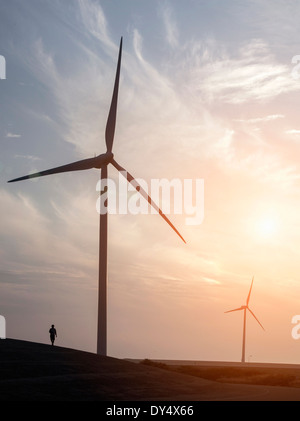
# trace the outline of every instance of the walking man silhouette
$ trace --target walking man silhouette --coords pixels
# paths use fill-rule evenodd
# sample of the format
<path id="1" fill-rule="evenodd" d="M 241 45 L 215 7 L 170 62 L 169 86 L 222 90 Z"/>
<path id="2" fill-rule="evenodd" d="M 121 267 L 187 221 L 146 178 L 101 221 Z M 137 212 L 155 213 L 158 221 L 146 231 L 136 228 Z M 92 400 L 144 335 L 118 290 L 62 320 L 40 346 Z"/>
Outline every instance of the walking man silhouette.
<path id="1" fill-rule="evenodd" d="M 49 331 L 50 335 L 50 339 L 53 346 L 54 345 L 55 337 L 57 337 L 57 332 L 53 324 L 52 325 Z"/>

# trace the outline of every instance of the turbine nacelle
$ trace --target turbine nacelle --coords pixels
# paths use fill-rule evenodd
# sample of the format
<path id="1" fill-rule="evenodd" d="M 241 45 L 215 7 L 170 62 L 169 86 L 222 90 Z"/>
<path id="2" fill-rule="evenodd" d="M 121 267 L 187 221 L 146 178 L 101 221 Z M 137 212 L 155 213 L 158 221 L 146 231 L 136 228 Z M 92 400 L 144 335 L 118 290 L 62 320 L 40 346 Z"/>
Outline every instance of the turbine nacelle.
<path id="1" fill-rule="evenodd" d="M 110 164 L 113 161 L 114 155 L 112 152 L 107 152 L 103 154 L 101 154 L 99 155 L 94 158 L 94 164 L 93 168 L 101 169 L 102 167 L 102 166 Z"/>

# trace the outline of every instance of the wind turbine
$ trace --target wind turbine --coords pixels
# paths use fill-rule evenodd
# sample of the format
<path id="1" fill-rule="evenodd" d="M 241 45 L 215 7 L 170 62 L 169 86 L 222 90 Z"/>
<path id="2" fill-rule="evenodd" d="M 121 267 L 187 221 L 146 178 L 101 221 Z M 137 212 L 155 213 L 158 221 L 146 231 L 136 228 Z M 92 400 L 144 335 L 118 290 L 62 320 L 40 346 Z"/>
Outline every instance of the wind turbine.
<path id="1" fill-rule="evenodd" d="M 106 152 L 95 157 L 82 160 L 43 171 L 16 178 L 8 181 L 9 183 L 53 174 L 96 168 L 101 170 L 101 182 L 107 179 L 108 169 L 108 165 L 112 164 L 135 188 L 148 202 L 169 225 L 181 239 L 185 242 L 182 236 L 162 211 L 152 200 L 130 173 L 117 163 L 112 152 L 116 123 L 119 83 L 121 63 L 122 49 L 122 37 L 121 37 L 119 49 L 118 59 L 112 98 L 105 131 Z M 103 204 L 100 211 L 99 254 L 99 269 L 98 302 L 98 316 L 97 339 L 97 354 L 107 356 L 107 221 L 107 200 L 106 202 L 106 211 Z"/>
<path id="2" fill-rule="evenodd" d="M 242 351 L 242 357 L 241 362 L 245 362 L 245 348 L 246 328 L 246 314 L 247 310 L 249 311 L 259 324 L 262 328 L 264 331 L 265 329 L 264 328 L 257 318 L 251 310 L 248 305 L 249 304 L 250 296 L 252 288 L 254 278 L 253 276 L 249 292 L 247 297 L 246 304 L 246 305 L 240 307 L 232 310 L 231 310 L 224 312 L 227 313 L 235 311 L 244 310 L 243 330 L 243 334 Z"/>

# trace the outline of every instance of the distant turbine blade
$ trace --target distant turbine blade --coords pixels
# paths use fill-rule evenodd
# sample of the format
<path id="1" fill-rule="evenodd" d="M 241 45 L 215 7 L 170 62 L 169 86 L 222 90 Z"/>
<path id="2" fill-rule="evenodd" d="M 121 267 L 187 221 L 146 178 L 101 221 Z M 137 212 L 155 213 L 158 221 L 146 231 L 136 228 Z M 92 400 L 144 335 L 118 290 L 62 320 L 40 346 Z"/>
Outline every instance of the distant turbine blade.
<path id="1" fill-rule="evenodd" d="M 111 104 L 107 122 L 105 134 L 106 144 L 107 148 L 107 152 L 111 152 L 112 150 L 113 143 L 115 130 L 116 120 L 117 109 L 118 95 L 119 84 L 120 72 L 121 63 L 122 47 L 122 38 L 121 38 L 119 50 L 119 53 L 116 73 L 114 87 Z"/>
<path id="2" fill-rule="evenodd" d="M 265 330 L 261 323 L 260 323 L 258 319 L 255 315 L 250 309 L 248 306 L 247 308 L 249 311 L 253 316 L 262 328 L 264 330 Z"/>
<path id="3" fill-rule="evenodd" d="M 246 303 L 248 307 L 248 305 L 249 301 L 252 288 L 254 277 L 255 276 L 253 276 L 250 288 L 247 299 Z"/>
<path id="4" fill-rule="evenodd" d="M 227 311 L 223 312 L 226 313 L 227 313 L 235 311 L 243 310 L 245 307 L 242 306 L 242 307 Z"/>
<path id="5" fill-rule="evenodd" d="M 66 172 L 73 171 L 84 170 L 96 167 L 97 168 L 99 168 L 99 157 L 97 158 L 91 158 L 78 161 L 68 164 L 50 169 L 44 171 L 38 172 L 7 181 L 10 182 L 15 182 L 23 180 L 28 179 L 44 176 L 53 174 Z"/>
<path id="6" fill-rule="evenodd" d="M 162 211 L 153 201 L 149 195 L 143 189 L 130 173 L 122 167 L 113 159 L 111 162 L 114 167 L 127 179 L 127 181 L 133 185 L 136 189 L 148 202 L 162 217 L 176 233 L 183 241 L 185 244 L 186 242 L 184 239 L 178 231 Z M 125 177 L 124 173 L 126 173 L 126 177 Z"/>

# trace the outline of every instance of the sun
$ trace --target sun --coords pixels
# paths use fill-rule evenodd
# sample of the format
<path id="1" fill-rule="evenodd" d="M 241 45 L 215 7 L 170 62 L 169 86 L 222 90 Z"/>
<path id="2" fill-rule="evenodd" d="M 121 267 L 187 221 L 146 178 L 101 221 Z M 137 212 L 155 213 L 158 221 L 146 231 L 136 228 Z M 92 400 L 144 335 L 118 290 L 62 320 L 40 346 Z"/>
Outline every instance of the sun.
<path id="1" fill-rule="evenodd" d="M 269 239 L 275 237 L 278 231 L 278 223 L 277 219 L 273 216 L 262 216 L 257 222 L 256 230 L 256 234 L 260 237 L 264 239 Z"/>
<path id="2" fill-rule="evenodd" d="M 282 241 L 282 236 L 284 235 L 282 213 L 282 209 L 276 204 L 264 204 L 260 203 L 253 207 L 248 214 L 248 217 L 244 219 L 245 224 L 245 228 L 248 236 L 256 242 L 267 244 L 278 244 L 279 241 Z"/>

